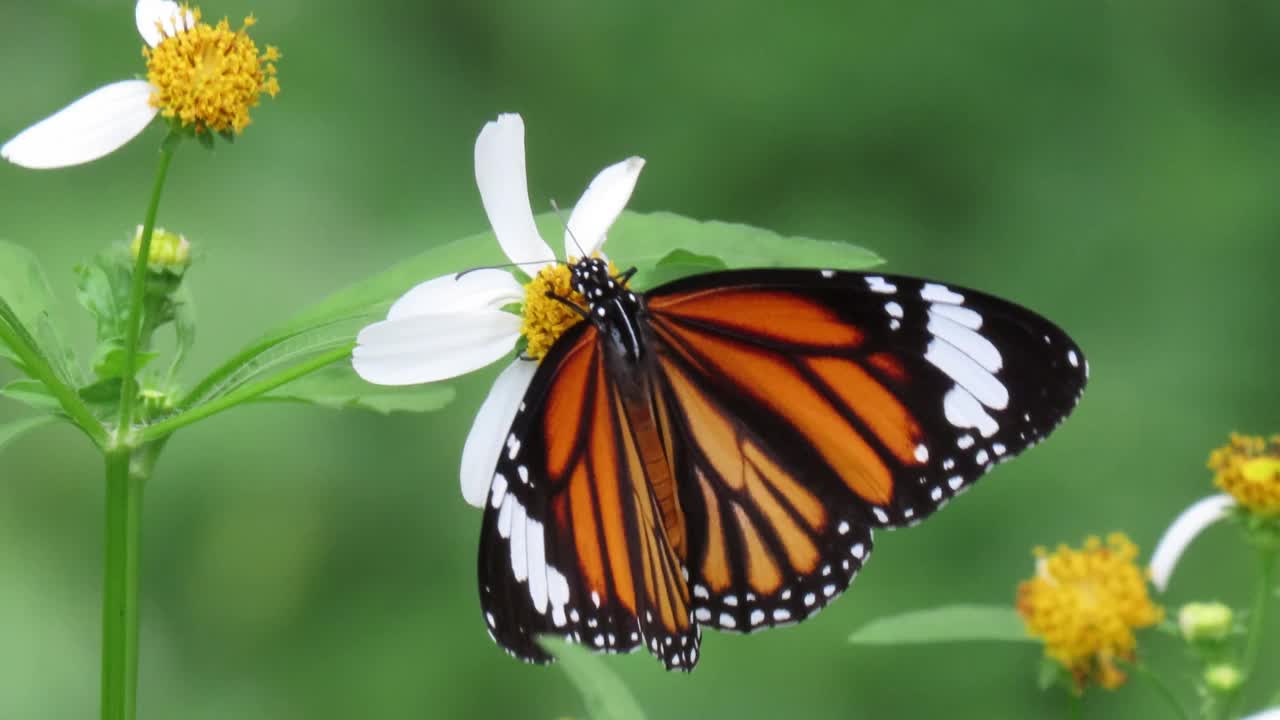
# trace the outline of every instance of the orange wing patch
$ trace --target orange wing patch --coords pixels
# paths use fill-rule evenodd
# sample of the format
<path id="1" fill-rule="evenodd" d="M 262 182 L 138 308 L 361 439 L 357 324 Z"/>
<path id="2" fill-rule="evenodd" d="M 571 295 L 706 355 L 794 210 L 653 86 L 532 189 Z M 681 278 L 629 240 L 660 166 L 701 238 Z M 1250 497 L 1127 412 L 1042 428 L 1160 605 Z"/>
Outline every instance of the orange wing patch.
<path id="1" fill-rule="evenodd" d="M 824 396 L 793 366 L 776 354 L 685 327 L 674 329 L 674 325 L 663 325 L 698 350 L 701 356 L 719 372 L 729 377 L 746 392 L 750 393 L 797 429 L 849 487 L 862 498 L 877 505 L 889 504 L 893 494 L 893 480 L 889 469 L 876 451 Z"/>
<path id="2" fill-rule="evenodd" d="M 923 433 L 908 409 L 891 393 L 854 361 L 842 358 L 814 357 L 806 361 L 809 367 L 814 370 L 841 399 L 850 412 L 855 412 L 896 458 L 905 465 L 920 464 L 915 455 L 915 449 Z"/>
<path id="3" fill-rule="evenodd" d="M 698 292 L 653 298 L 649 308 L 687 320 L 706 322 L 719 327 L 748 331 L 754 336 L 809 346 L 819 345 L 852 348 L 861 344 L 864 335 L 858 328 L 843 321 L 828 308 L 802 297 L 781 291 L 744 288 L 731 290 L 714 289 Z M 770 321 L 766 326 L 757 321 L 759 317 L 768 317 Z"/>

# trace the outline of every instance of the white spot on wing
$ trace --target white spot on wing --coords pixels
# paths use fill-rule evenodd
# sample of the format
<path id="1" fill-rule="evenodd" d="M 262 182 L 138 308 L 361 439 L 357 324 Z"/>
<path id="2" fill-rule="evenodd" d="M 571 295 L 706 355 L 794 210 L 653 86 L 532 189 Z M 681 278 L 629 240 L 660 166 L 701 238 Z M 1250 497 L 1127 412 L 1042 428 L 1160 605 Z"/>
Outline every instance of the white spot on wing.
<path id="1" fill-rule="evenodd" d="M 888 515 L 881 508 L 877 507 L 873 507 L 872 511 L 877 520 L 882 523 L 887 523 L 889 519 Z"/>
<path id="2" fill-rule="evenodd" d="M 507 489 L 507 482 L 505 477 L 500 473 L 495 473 L 491 487 L 491 504 L 493 508 L 501 508 Z"/>
<path id="3" fill-rule="evenodd" d="M 987 414 L 982 405 L 970 392 L 957 385 L 952 387 L 944 397 L 944 413 L 947 420 L 954 426 L 958 428 L 977 428 L 983 437 L 989 437 L 998 431 L 999 425 L 991 416 Z"/>
<path id="4" fill-rule="evenodd" d="M 820 271 L 821 276 L 826 279 L 834 278 L 836 274 L 834 270 L 826 269 Z"/>
<path id="5" fill-rule="evenodd" d="M 498 525 L 498 529 L 501 537 L 505 539 L 510 538 L 512 524 L 513 508 L 519 504 L 514 496 L 508 496 L 501 509 L 499 514 Z"/>
<path id="6" fill-rule="evenodd" d="M 528 578 L 528 559 L 526 541 L 527 524 L 525 511 L 522 505 L 517 503 L 512 511 L 511 526 L 510 552 L 513 574 L 516 580 L 523 582 Z"/>
<path id="7" fill-rule="evenodd" d="M 927 462 L 929 458 L 929 452 L 927 446 L 919 444 L 915 447 L 914 456 L 917 461 L 921 463 Z"/>
<path id="8" fill-rule="evenodd" d="M 700 607 L 695 610 L 695 618 L 700 622 L 708 622 L 711 618 L 711 611 L 705 607 Z"/>
<path id="9" fill-rule="evenodd" d="M 773 611 L 773 617 L 775 621 L 781 622 L 789 620 L 791 616 L 790 611 L 784 608 L 778 608 Z"/>
<path id="10" fill-rule="evenodd" d="M 926 283 L 921 291 L 921 298 L 929 302 L 953 304 L 961 304 L 964 300 L 963 296 L 952 291 L 944 285 L 933 283 Z"/>
<path id="11" fill-rule="evenodd" d="M 972 330 L 980 330 L 983 320 L 981 315 L 972 309 L 958 305 L 942 304 L 935 304 L 930 307 L 930 311 Z"/>
<path id="12" fill-rule="evenodd" d="M 998 350 L 992 342 L 978 332 L 944 316 L 934 311 L 931 305 L 927 330 L 936 337 L 946 341 L 990 373 L 998 372 L 1002 367 L 1002 358 Z"/>
<path id="13" fill-rule="evenodd" d="M 865 554 L 865 547 L 863 543 L 857 543 L 850 548 L 851 555 L 860 560 L 864 558 Z"/>
<path id="14" fill-rule="evenodd" d="M 847 521 L 841 521 L 837 528 L 839 534 L 843 535 L 848 533 L 850 526 Z"/>
<path id="15" fill-rule="evenodd" d="M 1072 367 L 1079 367 L 1079 359 L 1077 354 L 1074 350 L 1070 350 L 1067 354 L 1067 358 Z"/>
<path id="16" fill-rule="evenodd" d="M 949 486 L 952 490 L 958 490 L 962 486 L 964 482 L 964 478 L 959 475 L 950 477 L 947 481 Z"/>
<path id="17" fill-rule="evenodd" d="M 891 317 L 900 319 L 904 317 L 904 311 L 901 305 L 893 300 L 885 304 L 884 308 L 887 314 Z"/>
<path id="18" fill-rule="evenodd" d="M 750 622 L 753 626 L 761 624 L 765 618 L 764 610 L 754 609 L 750 615 Z"/>
<path id="19" fill-rule="evenodd" d="M 529 518 L 526 523 L 526 542 L 529 577 L 529 591 L 534 608 L 541 614 L 545 614 L 548 600 L 547 573 L 544 541 L 544 529 L 542 523 Z"/>
<path id="20" fill-rule="evenodd" d="M 897 287 L 890 283 L 880 276 L 867 276 L 865 279 L 869 289 L 873 292 L 884 294 L 891 294 L 897 292 Z"/>
<path id="21" fill-rule="evenodd" d="M 719 624 L 724 627 L 729 628 L 736 628 L 736 620 L 732 615 L 727 612 L 723 612 L 720 616 L 719 620 L 720 620 Z"/>

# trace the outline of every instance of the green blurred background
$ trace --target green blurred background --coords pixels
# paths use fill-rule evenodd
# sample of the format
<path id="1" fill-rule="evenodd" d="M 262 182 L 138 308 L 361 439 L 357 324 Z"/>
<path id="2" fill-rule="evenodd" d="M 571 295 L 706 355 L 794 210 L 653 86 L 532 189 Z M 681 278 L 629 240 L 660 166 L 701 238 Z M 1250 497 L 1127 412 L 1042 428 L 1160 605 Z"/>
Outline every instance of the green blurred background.
<path id="1" fill-rule="evenodd" d="M 695 674 L 667 674 L 645 654 L 611 659 L 653 718 L 1066 717 L 1063 697 L 1034 689 L 1038 652 L 1031 646 L 851 648 L 844 639 L 859 624 L 893 612 L 956 602 L 1011 603 L 1017 582 L 1032 572 L 1031 547 L 1121 529 L 1148 552 L 1173 514 L 1210 491 L 1205 456 L 1229 431 L 1280 432 L 1277 320 L 1280 214 L 1280 4 L 1253 1 L 896 3 L 322 2 L 228 0 L 203 6 L 207 16 L 257 14 L 256 39 L 282 47 L 281 96 L 254 113 L 254 125 L 233 147 L 180 149 L 159 221 L 193 239 L 203 259 L 189 276 L 202 315 L 192 377 L 300 308 L 414 253 L 487 226 L 473 181 L 472 145 L 481 124 L 505 110 L 525 115 L 533 203 L 571 203 L 598 168 L 635 153 L 649 160 L 631 205 L 864 244 L 890 260 L 887 269 L 981 288 L 1031 306 L 1070 330 L 1089 355 L 1094 377 L 1077 414 L 1051 439 L 919 528 L 880 536 L 875 558 L 847 596 L 810 623 L 750 637 L 709 634 Z M 560 671 L 517 664 L 489 642 L 479 616 L 474 565 L 480 515 L 462 503 L 456 478 L 461 442 L 492 373 L 461 383 L 458 402 L 439 414 L 380 416 L 277 405 L 236 409 L 175 437 L 147 494 L 141 718 L 583 717 L 581 702 Z M 103 471 L 90 445 L 61 425 L 25 437 L 0 459 L 0 718 L 71 718 L 96 716 Z M 71 267 L 140 223 L 162 130 L 155 126 L 123 151 L 87 167 L 40 173 L 0 164 L 0 236 L 26 245 L 42 259 L 59 296 L 60 314 L 87 353 L 92 325 L 74 308 Z M 143 71 L 130 1 L 5 2 L 0 7 L 0 136 L 5 138 L 92 88 Z M 1217 598 L 1244 606 L 1252 590 L 1252 563 L 1232 531 L 1219 527 L 1193 547 L 1164 602 Z M 1147 687 L 1087 697 L 1090 717 L 1129 717 L 1166 712 Z M 1182 652 L 1174 641 L 1146 633 L 1142 652 L 1184 686 Z M 1273 623 L 1262 678 L 1280 676 L 1280 623 Z M 0 422 L 24 412 L 5 402 Z"/>

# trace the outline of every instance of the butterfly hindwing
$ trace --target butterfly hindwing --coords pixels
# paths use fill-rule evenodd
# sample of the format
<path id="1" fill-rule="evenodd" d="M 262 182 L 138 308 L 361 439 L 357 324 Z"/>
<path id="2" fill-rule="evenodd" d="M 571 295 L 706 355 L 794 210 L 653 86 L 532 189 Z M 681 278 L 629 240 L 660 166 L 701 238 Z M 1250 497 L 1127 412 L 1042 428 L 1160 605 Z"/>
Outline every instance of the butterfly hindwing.
<path id="1" fill-rule="evenodd" d="M 607 373 L 595 330 L 583 324 L 562 338 L 537 371 L 503 448 L 485 510 L 479 564 L 482 608 L 492 637 L 516 657 L 533 662 L 548 662 L 552 658 L 535 642 L 539 634 L 553 634 L 604 652 L 626 652 L 643 645 L 670 667 L 691 669 L 697 660 L 699 633 L 692 616 L 682 562 L 668 542 L 659 508 L 617 385 Z"/>

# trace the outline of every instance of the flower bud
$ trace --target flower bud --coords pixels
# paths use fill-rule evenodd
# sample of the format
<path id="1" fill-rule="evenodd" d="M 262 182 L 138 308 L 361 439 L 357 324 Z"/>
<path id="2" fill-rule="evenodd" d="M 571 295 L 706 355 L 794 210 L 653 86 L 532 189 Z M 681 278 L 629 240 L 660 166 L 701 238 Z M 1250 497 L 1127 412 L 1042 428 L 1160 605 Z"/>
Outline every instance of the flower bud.
<path id="1" fill-rule="evenodd" d="M 1227 693 L 1232 692 L 1239 688 L 1243 681 L 1243 674 L 1235 665 L 1228 663 L 1222 663 L 1208 666 L 1204 672 L 1203 679 L 1206 686 L 1211 690 L 1218 693 Z"/>
<path id="2" fill-rule="evenodd" d="M 190 243 L 184 236 L 156 227 L 153 232 L 148 259 L 148 266 L 154 272 L 167 271 L 175 273 L 182 273 L 190 263 L 191 257 Z M 139 225 L 130 246 L 131 255 L 136 260 L 141 248 L 143 226 Z"/>
<path id="3" fill-rule="evenodd" d="M 1233 612 L 1231 608 L 1219 602 L 1206 603 L 1194 602 L 1183 605 L 1178 616 L 1178 622 L 1182 635 L 1188 642 L 1215 641 L 1221 640 L 1229 634 L 1233 625 Z"/>

